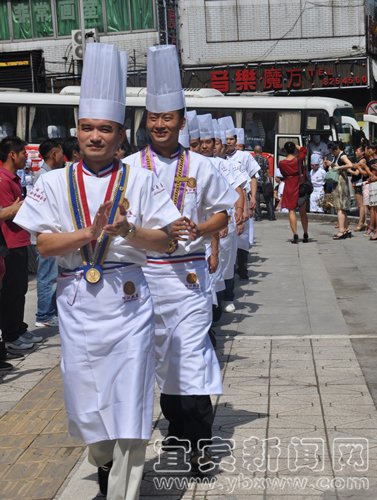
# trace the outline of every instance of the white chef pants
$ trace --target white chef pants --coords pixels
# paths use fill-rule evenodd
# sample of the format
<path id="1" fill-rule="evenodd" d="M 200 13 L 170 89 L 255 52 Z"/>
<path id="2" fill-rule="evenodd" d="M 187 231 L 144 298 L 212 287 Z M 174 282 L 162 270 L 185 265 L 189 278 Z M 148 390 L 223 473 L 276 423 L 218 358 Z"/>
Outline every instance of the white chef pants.
<path id="1" fill-rule="evenodd" d="M 103 441 L 89 445 L 89 450 L 88 461 L 93 465 L 97 467 L 102 466 L 111 461 L 113 461 L 109 476 L 107 500 L 138 500 L 140 487 L 142 478 L 145 459 L 146 449 L 148 441 L 139 439 L 117 439 L 119 440 Z"/>

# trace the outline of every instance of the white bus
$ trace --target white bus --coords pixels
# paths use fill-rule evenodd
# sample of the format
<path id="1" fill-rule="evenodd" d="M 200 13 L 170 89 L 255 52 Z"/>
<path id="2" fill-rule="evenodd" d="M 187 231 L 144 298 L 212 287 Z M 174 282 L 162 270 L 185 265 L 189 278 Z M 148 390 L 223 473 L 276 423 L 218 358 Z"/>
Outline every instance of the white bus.
<path id="1" fill-rule="evenodd" d="M 279 160 L 282 146 L 288 139 L 303 145 L 307 142 L 313 134 L 321 135 L 324 141 L 343 140 L 346 146 L 352 146 L 352 139 L 359 128 L 354 116 L 353 106 L 346 101 L 324 97 L 284 97 L 269 95 L 257 95 L 226 96 L 214 89 L 185 89 L 187 109 L 196 109 L 199 114 L 210 113 L 216 118 L 228 115 L 232 116 L 236 126 L 245 128 L 246 149 L 251 150 L 256 144 L 260 144 L 264 151 L 275 155 L 275 165 Z M 15 134 L 24 139 L 31 145 L 37 145 L 45 138 L 59 137 L 64 138 L 76 134 L 80 86 L 64 87 L 60 94 L 47 94 L 9 91 L 0 91 L 0 139 L 5 136 Z M 145 128 L 145 88 L 127 88 L 126 121 L 127 135 L 131 144 L 139 148 L 143 147 L 148 140 Z"/>

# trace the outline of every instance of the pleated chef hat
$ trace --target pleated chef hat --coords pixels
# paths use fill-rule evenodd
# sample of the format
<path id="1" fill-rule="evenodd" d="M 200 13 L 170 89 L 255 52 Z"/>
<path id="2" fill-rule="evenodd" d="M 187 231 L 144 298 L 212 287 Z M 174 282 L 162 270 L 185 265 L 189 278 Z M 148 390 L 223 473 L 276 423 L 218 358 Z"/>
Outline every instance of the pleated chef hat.
<path id="1" fill-rule="evenodd" d="M 202 115 L 197 115 L 197 117 L 199 125 L 200 139 L 212 139 L 215 137 L 212 122 L 212 115 L 210 114 L 206 114 Z"/>
<path id="2" fill-rule="evenodd" d="M 226 134 L 226 137 L 233 137 L 237 134 L 236 133 L 233 120 L 231 116 L 227 116 L 218 119 L 218 122 L 222 130 L 224 130 Z"/>
<path id="3" fill-rule="evenodd" d="M 178 110 L 185 108 L 185 100 L 182 88 L 176 45 L 159 45 L 148 48 L 147 68 L 147 84 L 146 109 L 153 113 L 160 113 Z"/>
<path id="4" fill-rule="evenodd" d="M 212 119 L 212 124 L 214 132 L 214 138 L 217 139 L 221 140 L 221 133 L 219 125 L 217 119 Z"/>
<path id="5" fill-rule="evenodd" d="M 127 73 L 127 53 L 120 54 L 118 49 L 114 45 L 98 43 L 87 44 L 82 75 L 79 108 L 79 119 L 85 118 L 110 120 L 123 125 L 125 118 L 125 100 Z"/>
<path id="6" fill-rule="evenodd" d="M 242 128 L 236 128 L 237 144 L 244 145 L 245 143 L 245 138 L 244 129 Z"/>
<path id="7" fill-rule="evenodd" d="M 188 128 L 187 123 L 187 118 L 186 121 L 184 128 L 179 132 L 179 138 L 178 140 L 181 145 L 185 148 L 189 148 L 190 144 L 190 141 Z"/>
<path id="8" fill-rule="evenodd" d="M 187 112 L 186 117 L 189 133 L 190 140 L 194 139 L 198 139 L 200 136 L 199 125 L 197 115 L 195 110 L 192 110 Z"/>

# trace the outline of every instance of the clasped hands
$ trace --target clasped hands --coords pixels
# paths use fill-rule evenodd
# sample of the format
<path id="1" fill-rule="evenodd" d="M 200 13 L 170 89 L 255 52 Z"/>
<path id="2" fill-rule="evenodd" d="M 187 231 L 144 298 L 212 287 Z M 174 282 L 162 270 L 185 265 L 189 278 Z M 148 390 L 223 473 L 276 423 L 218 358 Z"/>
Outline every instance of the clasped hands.
<path id="1" fill-rule="evenodd" d="M 169 225 L 168 229 L 169 237 L 173 240 L 184 241 L 189 240 L 193 241 L 200 237 L 200 231 L 197 225 L 187 217 L 183 216 L 175 221 Z"/>
<path id="2" fill-rule="evenodd" d="M 130 228 L 130 225 L 127 219 L 127 212 L 125 203 L 119 204 L 119 208 L 112 224 L 109 224 L 109 218 L 112 207 L 112 201 L 108 201 L 101 204 L 94 218 L 92 225 L 88 228 L 87 228 L 90 234 L 90 240 L 97 240 L 103 233 L 113 237 L 118 236 L 125 237 Z"/>

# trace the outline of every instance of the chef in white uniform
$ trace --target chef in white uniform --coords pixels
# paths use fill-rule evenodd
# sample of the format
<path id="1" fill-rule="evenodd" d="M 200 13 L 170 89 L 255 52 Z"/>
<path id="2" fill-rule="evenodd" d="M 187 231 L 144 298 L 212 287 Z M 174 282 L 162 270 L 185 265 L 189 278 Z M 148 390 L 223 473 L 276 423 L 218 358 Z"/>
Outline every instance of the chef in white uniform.
<path id="1" fill-rule="evenodd" d="M 220 277 L 224 282 L 225 287 L 223 304 L 225 312 L 235 312 L 234 297 L 234 267 L 236 255 L 237 241 L 236 225 L 243 224 L 244 191 L 241 186 L 243 185 L 244 179 L 240 171 L 233 170 L 229 162 L 219 157 L 214 157 L 215 139 L 215 135 L 212 118 L 211 114 L 197 115 L 200 132 L 201 154 L 209 158 L 212 163 L 238 193 L 239 197 L 234 207 L 228 211 L 228 227 L 220 232 L 219 257 L 220 264 L 214 278 L 216 284 L 216 275 Z"/>
<path id="2" fill-rule="evenodd" d="M 207 334 L 212 320 L 212 301 L 208 269 L 205 257 L 205 244 L 210 241 L 211 235 L 227 226 L 227 211 L 238 200 L 238 195 L 205 157 L 180 147 L 178 142 L 179 132 L 183 127 L 185 102 L 182 90 L 176 46 L 162 45 L 149 48 L 147 66 L 147 127 L 152 144 L 144 150 L 125 159 L 127 163 L 155 171 L 161 183 L 171 195 L 183 217 L 181 221 L 183 239 L 176 240 L 176 248 L 172 247 L 170 253 L 149 252 L 145 273 L 155 304 L 157 379 L 161 392 L 161 408 L 169 423 L 167 444 L 174 442 L 174 438 L 189 440 L 192 449 L 191 460 L 193 465 L 197 464 L 203 440 L 212 438 L 213 410 L 209 394 L 222 394 L 221 372 L 214 349 Z"/>
<path id="3" fill-rule="evenodd" d="M 120 53 L 114 45 L 89 44 L 86 51 L 82 79 L 79 112 L 78 138 L 83 161 L 40 178 L 27 198 L 17 216 L 17 224 L 36 234 L 39 252 L 45 256 L 57 256 L 62 272 L 58 280 L 57 297 L 62 353 L 61 364 L 69 432 L 89 444 L 89 461 L 98 467 L 101 491 L 105 494 L 107 486 L 106 474 L 109 470 L 107 499 L 138 499 L 147 441 L 151 438 L 154 382 L 155 378 L 153 304 L 141 267 L 146 261 L 146 248 L 162 251 L 170 246 L 168 233 L 160 229 L 174 222 L 180 215 L 169 196 L 152 172 L 128 167 L 113 158 L 124 138 L 125 94 L 127 75 L 126 53 Z"/>
<path id="4" fill-rule="evenodd" d="M 218 122 L 221 128 L 225 131 L 227 142 L 227 158 L 232 160 L 238 162 L 242 171 L 246 171 L 250 179 L 250 185 L 247 189 L 248 200 L 245 204 L 244 213 L 244 221 L 245 227 L 244 231 L 238 238 L 237 264 L 236 271 L 239 275 L 240 279 L 248 280 L 248 275 L 247 266 L 249 250 L 253 236 L 253 226 L 252 211 L 254 210 L 256 203 L 257 180 L 255 176 L 260 169 L 258 164 L 251 155 L 250 153 L 236 149 L 237 137 L 232 117 L 228 116 L 219 119 Z"/>
<path id="5" fill-rule="evenodd" d="M 324 195 L 324 186 L 326 173 L 325 169 L 321 166 L 323 162 L 321 155 L 318 153 L 313 153 L 311 156 L 311 165 L 310 176 L 313 187 L 313 191 L 310 196 L 310 212 L 315 212 L 320 213 L 324 212 L 323 207 L 319 206 L 319 201 L 323 199 Z"/>

